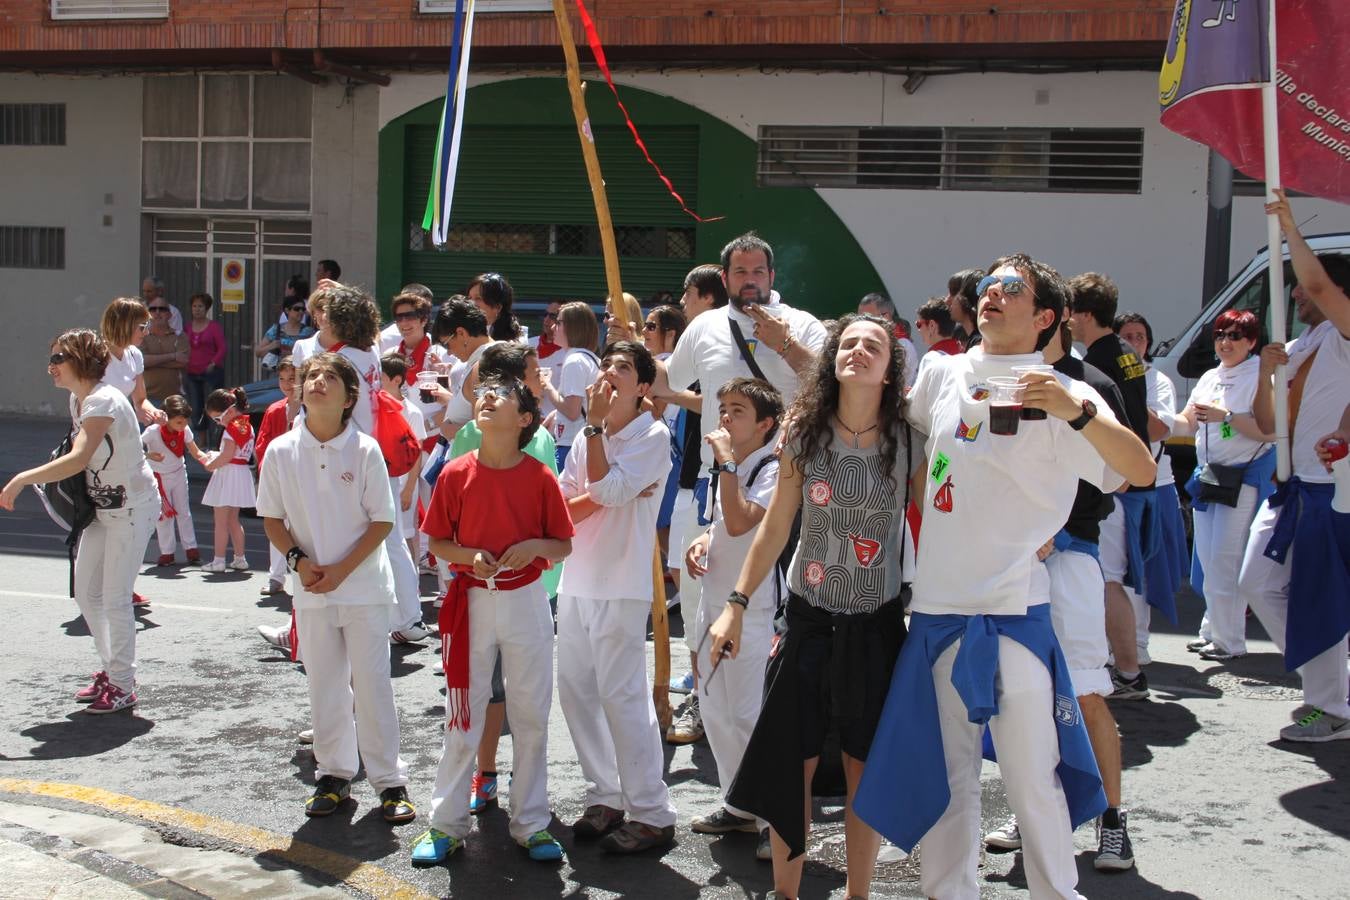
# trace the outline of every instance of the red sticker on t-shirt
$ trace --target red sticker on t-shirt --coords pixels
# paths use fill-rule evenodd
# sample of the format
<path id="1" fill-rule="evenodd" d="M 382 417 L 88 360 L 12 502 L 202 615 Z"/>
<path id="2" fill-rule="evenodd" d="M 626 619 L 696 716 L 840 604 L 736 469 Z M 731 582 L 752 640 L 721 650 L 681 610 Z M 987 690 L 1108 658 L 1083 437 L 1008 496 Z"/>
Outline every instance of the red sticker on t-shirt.
<path id="1" fill-rule="evenodd" d="M 828 505 L 832 496 L 832 490 L 827 482 L 820 480 L 815 480 L 808 487 L 807 493 L 808 499 L 813 505 L 822 506 Z"/>
<path id="2" fill-rule="evenodd" d="M 871 566 L 878 556 L 881 546 L 880 542 L 875 540 L 861 537 L 850 532 L 849 538 L 852 543 L 854 552 L 859 564 L 865 568 Z"/>
<path id="3" fill-rule="evenodd" d="M 804 577 L 807 583 L 813 587 L 818 586 L 823 582 L 825 575 L 825 568 L 824 564 L 818 561 L 809 561 L 804 568 Z"/>
<path id="4" fill-rule="evenodd" d="M 950 475 L 943 484 L 938 490 L 934 496 L 933 505 L 938 511 L 946 513 L 951 513 L 954 507 L 953 486 Z"/>

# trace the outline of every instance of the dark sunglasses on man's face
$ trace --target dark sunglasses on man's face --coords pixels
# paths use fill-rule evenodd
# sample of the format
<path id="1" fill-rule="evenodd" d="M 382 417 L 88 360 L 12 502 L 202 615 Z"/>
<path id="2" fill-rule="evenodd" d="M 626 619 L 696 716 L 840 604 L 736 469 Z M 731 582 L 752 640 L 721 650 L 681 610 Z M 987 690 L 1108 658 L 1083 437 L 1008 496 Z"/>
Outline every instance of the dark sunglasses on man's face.
<path id="1" fill-rule="evenodd" d="M 170 308 L 166 306 L 151 306 L 147 308 L 152 314 L 163 313 L 168 313 L 170 310 Z"/>
<path id="2" fill-rule="evenodd" d="M 983 297 L 993 285 L 1000 284 L 1002 290 L 1006 295 L 1015 297 L 1021 294 L 1024 290 L 1031 294 L 1029 285 L 1019 276 L 1005 276 L 999 277 L 990 275 L 984 278 L 977 284 L 977 297 Z"/>

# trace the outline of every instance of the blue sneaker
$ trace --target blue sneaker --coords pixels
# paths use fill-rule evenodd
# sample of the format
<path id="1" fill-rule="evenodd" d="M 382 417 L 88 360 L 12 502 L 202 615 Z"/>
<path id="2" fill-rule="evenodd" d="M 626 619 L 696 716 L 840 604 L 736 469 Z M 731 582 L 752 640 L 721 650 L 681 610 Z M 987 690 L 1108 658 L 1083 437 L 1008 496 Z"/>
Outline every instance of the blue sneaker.
<path id="1" fill-rule="evenodd" d="M 497 804 L 498 780 L 496 775 L 487 776 L 480 772 L 476 772 L 472 777 L 469 809 L 470 813 L 476 815 Z"/>
<path id="2" fill-rule="evenodd" d="M 679 678 L 674 678 L 670 680 L 668 690 L 672 693 L 687 694 L 691 693 L 694 687 L 694 676 L 692 671 Z"/>
<path id="3" fill-rule="evenodd" d="M 433 865 L 441 863 L 448 857 L 463 846 L 463 841 L 438 830 L 431 828 L 416 839 L 411 854 L 411 860 L 414 865 Z"/>
<path id="4" fill-rule="evenodd" d="M 552 862 L 562 860 L 564 853 L 561 844 L 545 829 L 532 834 L 523 845 L 528 851 L 529 855 L 532 860 L 544 862 Z"/>

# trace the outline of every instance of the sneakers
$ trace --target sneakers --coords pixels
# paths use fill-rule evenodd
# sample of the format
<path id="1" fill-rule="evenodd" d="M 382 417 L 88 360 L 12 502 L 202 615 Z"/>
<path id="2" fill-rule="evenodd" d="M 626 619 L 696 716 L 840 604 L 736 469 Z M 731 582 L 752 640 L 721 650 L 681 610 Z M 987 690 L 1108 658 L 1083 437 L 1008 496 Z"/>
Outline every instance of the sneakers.
<path id="1" fill-rule="evenodd" d="M 439 864 L 463 846 L 463 840 L 449 835 L 432 827 L 417 838 L 411 852 L 411 861 L 414 866 L 422 866 Z"/>
<path id="2" fill-rule="evenodd" d="M 691 696 L 666 732 L 666 739 L 668 743 L 680 745 L 693 743 L 703 738 L 705 733 L 697 696 Z"/>
<path id="3" fill-rule="evenodd" d="M 161 554 L 157 559 L 156 565 L 159 567 L 164 567 L 171 566 L 175 563 L 175 558 L 173 554 Z"/>
<path id="4" fill-rule="evenodd" d="M 134 691 L 127 692 L 110 683 L 105 684 L 103 691 L 99 695 L 86 709 L 89 713 L 100 714 L 108 714 L 131 708 L 137 703 L 137 697 Z"/>
<path id="5" fill-rule="evenodd" d="M 1098 852 L 1094 860 L 1094 866 L 1098 871 L 1111 872 L 1127 871 L 1135 866 L 1132 848 L 1127 829 L 1127 812 L 1118 811 L 1118 827 L 1109 827 L 1104 824 L 1105 814 L 1097 819 Z"/>
<path id="6" fill-rule="evenodd" d="M 201 558 L 199 550 L 196 547 L 185 550 L 186 563 L 189 565 L 201 565 Z"/>
<path id="7" fill-rule="evenodd" d="M 1132 679 L 1125 679 L 1118 670 L 1113 667 L 1109 670 L 1114 690 L 1108 699 L 1129 700 L 1135 700 L 1146 699 L 1150 692 L 1146 676 L 1142 671 Z"/>
<path id="8" fill-rule="evenodd" d="M 1306 716 L 1318 709 L 1311 704 L 1304 702 L 1290 712 L 1290 717 L 1291 721 L 1296 723 Z"/>
<path id="9" fill-rule="evenodd" d="M 104 670 L 93 674 L 92 683 L 76 692 L 75 699 L 77 703 L 91 703 L 99 698 L 109 683 L 108 676 Z"/>
<path id="10" fill-rule="evenodd" d="M 310 817 L 324 817 L 332 814 L 350 795 L 350 780 L 338 778 L 331 775 L 326 775 L 317 780 L 314 794 L 306 801 L 305 814 Z"/>
<path id="11" fill-rule="evenodd" d="M 201 564 L 201 571 L 205 573 L 219 574 L 227 571 L 226 562 L 222 559 L 215 559 L 210 562 Z"/>
<path id="12" fill-rule="evenodd" d="M 671 679 L 668 688 L 670 693 L 684 694 L 688 694 L 692 692 L 694 685 L 694 676 L 692 671 L 680 677 Z"/>
<path id="13" fill-rule="evenodd" d="M 731 812 L 724 807 L 719 807 L 716 811 L 708 815 L 695 819 L 691 824 L 691 829 L 694 833 L 707 834 L 722 834 L 734 832 L 759 833 L 754 818 L 744 818 Z"/>
<path id="14" fill-rule="evenodd" d="M 1225 661 L 1240 658 L 1247 654 L 1244 652 L 1230 652 L 1215 643 L 1211 642 L 1198 650 L 1198 654 L 1202 659 L 1212 661 Z"/>
<path id="15" fill-rule="evenodd" d="M 245 571 L 249 569 L 249 564 L 244 556 L 235 556 L 229 564 L 229 568 L 238 571 Z"/>
<path id="16" fill-rule="evenodd" d="M 1315 708 L 1292 725 L 1287 726 L 1280 731 L 1280 739 L 1289 741 L 1318 743 L 1350 738 L 1350 720 L 1333 715 L 1322 710 Z"/>
<path id="17" fill-rule="evenodd" d="M 984 839 L 986 847 L 992 850 L 1011 851 L 1020 850 L 1022 846 L 1022 839 L 1016 817 L 1009 818 L 1005 824 L 985 835 Z"/>
<path id="18" fill-rule="evenodd" d="M 772 846 L 769 828 L 760 829 L 755 855 L 757 860 L 767 862 L 772 862 Z"/>
<path id="19" fill-rule="evenodd" d="M 271 646 L 289 653 L 291 649 L 291 630 L 289 625 L 275 626 L 257 625 L 257 630 L 263 639 Z"/>
<path id="20" fill-rule="evenodd" d="M 527 849 L 531 860 L 543 862 L 552 862 L 561 860 L 563 856 L 563 847 L 547 830 L 541 830 L 530 836 L 522 845 Z"/>
<path id="21" fill-rule="evenodd" d="M 409 798 L 406 787 L 402 786 L 388 787 L 379 793 L 384 821 L 391 824 L 401 824 L 413 821 L 416 817 L 416 810 Z"/>
<path id="22" fill-rule="evenodd" d="M 419 621 L 408 627 L 390 632 L 390 642 L 397 644 L 409 644 L 420 643 L 429 637 L 430 633 L 423 623 Z"/>
<path id="23" fill-rule="evenodd" d="M 1212 642 L 1206 637 L 1199 637 L 1186 643 L 1186 649 L 1190 652 L 1197 653 Z"/>
<path id="24" fill-rule="evenodd" d="M 674 825 L 658 827 L 635 821 L 627 821 L 600 839 L 599 846 L 603 851 L 616 854 L 633 854 L 656 848 L 665 847 L 673 843 L 674 835 Z"/>
<path id="25" fill-rule="evenodd" d="M 297 740 L 299 744 L 312 745 L 314 742 L 314 732 L 312 728 L 303 730 L 297 733 Z"/>
<path id="26" fill-rule="evenodd" d="M 260 594 L 264 596 L 269 596 L 284 593 L 284 586 L 282 582 L 273 578 L 269 578 L 267 585 L 260 590 Z"/>
<path id="27" fill-rule="evenodd" d="M 150 599 L 133 591 L 132 596 L 132 603 L 133 607 L 142 607 L 150 605 Z"/>
<path id="28" fill-rule="evenodd" d="M 472 777 L 469 809 L 470 813 L 476 815 L 481 813 L 490 807 L 497 805 L 498 781 L 496 773 L 486 774 L 481 771 L 476 771 Z"/>
<path id="29" fill-rule="evenodd" d="M 598 804 L 587 808 L 584 814 L 573 823 L 572 828 L 574 837 L 583 840 L 594 840 L 602 837 L 623 824 L 625 813 L 621 810 Z"/>

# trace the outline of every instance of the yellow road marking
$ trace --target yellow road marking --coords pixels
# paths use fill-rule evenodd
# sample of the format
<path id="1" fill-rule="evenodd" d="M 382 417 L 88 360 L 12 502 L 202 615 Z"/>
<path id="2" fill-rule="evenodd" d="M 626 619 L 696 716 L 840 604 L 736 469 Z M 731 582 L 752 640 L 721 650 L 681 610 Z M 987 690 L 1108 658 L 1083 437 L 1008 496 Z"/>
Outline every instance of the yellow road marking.
<path id="1" fill-rule="evenodd" d="M 348 886 L 372 896 L 394 900 L 433 900 L 432 896 L 376 866 L 284 835 L 186 810 L 178 809 L 96 788 L 73 784 L 0 778 L 0 792 L 5 792 L 65 799 L 214 837 L 290 863 L 321 872 Z"/>

